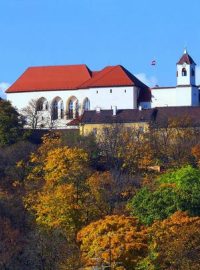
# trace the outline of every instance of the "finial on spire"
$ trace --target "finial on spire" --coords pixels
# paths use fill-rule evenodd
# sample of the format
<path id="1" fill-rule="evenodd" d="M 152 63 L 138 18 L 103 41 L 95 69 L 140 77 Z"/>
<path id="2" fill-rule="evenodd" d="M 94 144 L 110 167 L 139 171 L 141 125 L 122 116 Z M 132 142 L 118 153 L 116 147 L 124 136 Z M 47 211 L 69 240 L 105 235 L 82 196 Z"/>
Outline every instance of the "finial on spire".
<path id="1" fill-rule="evenodd" d="M 187 48 L 184 49 L 184 54 L 187 54 Z"/>

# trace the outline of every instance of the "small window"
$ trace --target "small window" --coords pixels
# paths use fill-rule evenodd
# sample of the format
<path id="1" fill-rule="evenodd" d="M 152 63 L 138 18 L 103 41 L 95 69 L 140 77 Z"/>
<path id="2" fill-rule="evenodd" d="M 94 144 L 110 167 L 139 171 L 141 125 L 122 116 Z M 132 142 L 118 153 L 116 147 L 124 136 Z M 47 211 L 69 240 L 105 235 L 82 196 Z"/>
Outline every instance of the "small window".
<path id="1" fill-rule="evenodd" d="M 98 95 L 98 90 L 96 92 Z"/>
<path id="2" fill-rule="evenodd" d="M 178 72 L 177 70 L 176 75 L 178 78 Z"/>
<path id="3" fill-rule="evenodd" d="M 182 70 L 182 76 L 187 76 L 187 71 L 184 67 Z"/>
<path id="4" fill-rule="evenodd" d="M 126 94 L 126 89 L 124 91 Z"/>
<path id="5" fill-rule="evenodd" d="M 112 93 L 112 89 L 110 89 L 110 93 Z"/>

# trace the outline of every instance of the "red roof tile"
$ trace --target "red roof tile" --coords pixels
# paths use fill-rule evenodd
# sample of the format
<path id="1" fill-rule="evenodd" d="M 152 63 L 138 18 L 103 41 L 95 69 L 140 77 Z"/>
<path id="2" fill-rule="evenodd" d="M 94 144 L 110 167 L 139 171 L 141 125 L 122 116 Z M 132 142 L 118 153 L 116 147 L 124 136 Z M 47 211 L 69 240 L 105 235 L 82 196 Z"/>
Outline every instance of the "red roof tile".
<path id="1" fill-rule="evenodd" d="M 85 82 L 80 86 L 81 88 L 96 87 L 104 87 L 111 86 L 109 87 L 116 86 L 134 86 L 146 87 L 146 86 L 127 70 L 123 67 L 119 65 L 115 66 L 111 66 L 105 67 L 102 71 L 96 72 L 94 77 Z"/>
<path id="2" fill-rule="evenodd" d="M 86 65 L 68 65 L 66 66 L 55 66 L 35 67 L 31 67 L 27 69 L 15 83 L 11 85 L 11 86 L 7 91 L 7 93 L 18 92 L 26 92 L 46 90 L 48 91 L 53 90 L 64 90 L 75 89 L 81 84 L 91 78 L 91 72 Z"/>
<path id="3" fill-rule="evenodd" d="M 37 67 L 32 67 L 27 69 L 22 75 L 7 91 L 7 93 L 23 92 L 42 91 L 65 90 L 72 90 L 89 88 L 98 87 L 133 86 L 137 86 L 141 88 L 139 97 L 139 101 L 151 101 L 151 94 L 150 89 L 127 70 L 123 67 L 119 65 L 117 66 L 109 66 L 100 71 L 90 71 L 86 65 L 74 65 L 72 66 L 59 66 Z"/>

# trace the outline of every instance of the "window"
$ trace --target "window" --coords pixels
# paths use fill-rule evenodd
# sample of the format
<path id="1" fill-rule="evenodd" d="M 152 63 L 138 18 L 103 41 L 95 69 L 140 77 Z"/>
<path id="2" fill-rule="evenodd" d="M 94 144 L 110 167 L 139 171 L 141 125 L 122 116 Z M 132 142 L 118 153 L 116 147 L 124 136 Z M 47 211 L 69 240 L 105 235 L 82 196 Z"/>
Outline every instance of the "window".
<path id="1" fill-rule="evenodd" d="M 96 92 L 98 95 L 98 90 Z"/>
<path id="2" fill-rule="evenodd" d="M 52 119 L 54 120 L 58 119 L 58 101 L 56 100 L 55 99 L 52 105 Z"/>
<path id="3" fill-rule="evenodd" d="M 110 89 L 110 93 L 112 93 L 112 89 Z"/>
<path id="4" fill-rule="evenodd" d="M 126 89 L 124 91 L 126 94 Z"/>
<path id="5" fill-rule="evenodd" d="M 52 120 L 62 119 L 64 116 L 64 109 L 63 102 L 60 97 L 56 97 L 53 101 L 51 106 L 51 110 Z"/>
<path id="6" fill-rule="evenodd" d="M 178 72 L 177 70 L 176 75 L 178 78 Z"/>
<path id="7" fill-rule="evenodd" d="M 86 98 L 83 103 L 83 111 L 87 111 L 90 110 L 90 102 L 88 98 Z"/>
<path id="8" fill-rule="evenodd" d="M 69 119 L 72 119 L 73 117 L 73 102 L 74 101 L 70 100 L 69 105 L 68 115 Z"/>
<path id="9" fill-rule="evenodd" d="M 182 71 L 182 76 L 187 76 L 187 72 L 185 68 L 183 68 Z"/>
<path id="10" fill-rule="evenodd" d="M 46 99 L 42 97 L 43 98 L 39 98 L 37 101 L 37 105 L 36 103 L 37 108 L 37 112 L 38 111 L 48 110 L 48 103 Z"/>

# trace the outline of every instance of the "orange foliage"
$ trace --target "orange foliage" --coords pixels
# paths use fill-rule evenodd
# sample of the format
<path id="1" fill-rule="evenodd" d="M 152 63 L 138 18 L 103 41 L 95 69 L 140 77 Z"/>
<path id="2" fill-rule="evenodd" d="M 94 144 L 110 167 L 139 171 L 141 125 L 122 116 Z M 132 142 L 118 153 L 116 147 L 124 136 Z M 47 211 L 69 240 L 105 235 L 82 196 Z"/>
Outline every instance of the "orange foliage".
<path id="1" fill-rule="evenodd" d="M 134 267 L 137 263 L 145 254 L 147 250 L 147 243 L 146 230 L 142 227 L 140 227 L 138 223 L 136 218 L 132 217 L 120 216 L 115 215 L 111 216 L 106 216 L 105 218 L 90 224 L 84 228 L 79 232 L 77 237 L 81 244 L 81 247 L 83 262 L 85 266 L 94 265 L 95 263 L 95 258 L 107 265 L 111 263 L 113 266 L 120 262 L 125 266 L 130 266 Z"/>
<path id="2" fill-rule="evenodd" d="M 156 258 L 154 263 L 160 267 L 160 269 L 170 269 L 189 270 L 193 270 L 200 269 L 200 217 L 190 217 L 185 213 L 181 212 L 177 212 L 169 218 L 163 221 L 157 222 L 154 224 L 150 230 L 150 234 L 152 235 L 152 242 L 151 247 L 152 251 L 156 252 Z"/>
<path id="3" fill-rule="evenodd" d="M 193 147 L 191 153 L 192 151 L 192 154 L 195 158 L 196 161 L 199 166 L 200 166 L 200 144 L 197 144 L 197 145 Z"/>
<path id="4" fill-rule="evenodd" d="M 127 140 L 126 147 L 122 150 L 123 152 L 122 156 L 123 156 L 124 163 L 123 164 L 123 168 L 127 169 L 130 173 L 134 173 L 133 174 L 139 170 L 146 170 L 149 166 L 154 165 L 154 159 L 153 152 L 151 146 L 151 145 L 146 137 L 147 135 L 143 133 L 138 131 L 137 134 L 135 130 L 135 133 L 134 133 L 131 138 L 129 134 L 129 139 Z"/>

